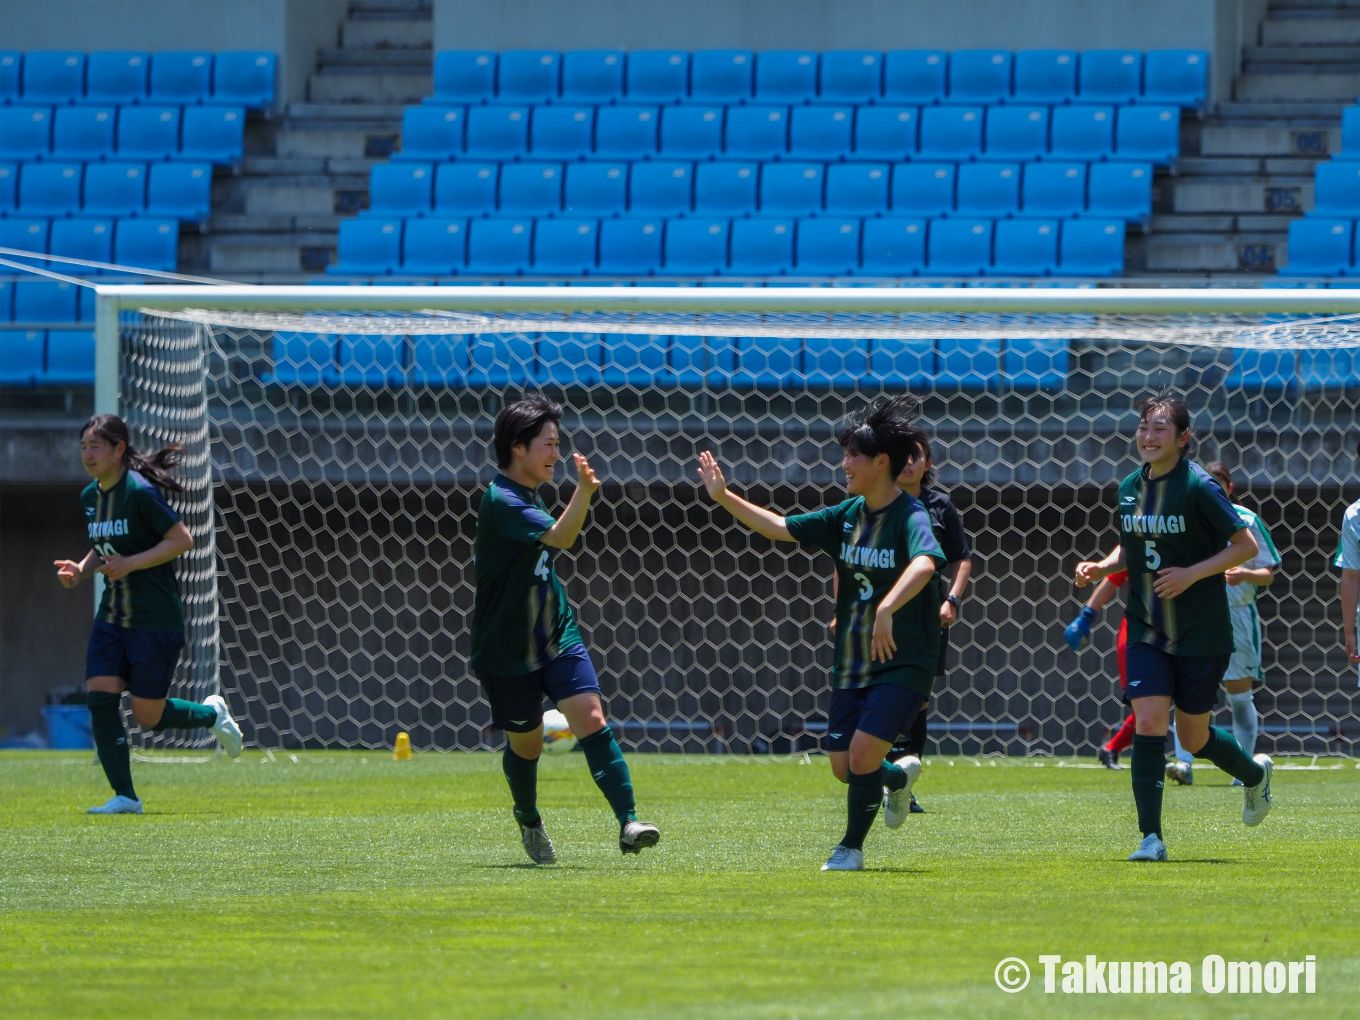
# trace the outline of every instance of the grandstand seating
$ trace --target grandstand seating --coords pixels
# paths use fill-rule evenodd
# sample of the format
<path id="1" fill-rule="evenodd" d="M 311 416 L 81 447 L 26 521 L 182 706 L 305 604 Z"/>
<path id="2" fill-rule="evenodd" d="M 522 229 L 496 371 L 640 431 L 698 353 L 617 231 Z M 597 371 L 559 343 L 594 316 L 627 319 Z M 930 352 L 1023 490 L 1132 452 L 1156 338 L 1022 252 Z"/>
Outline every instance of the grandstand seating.
<path id="1" fill-rule="evenodd" d="M 110 106 L 135 104 L 149 99 L 158 103 L 188 105 L 216 103 L 263 110 L 273 105 L 275 94 L 276 57 L 272 53 L 252 51 L 204 52 L 158 52 L 111 51 L 88 54 L 64 51 L 35 51 L 27 53 L 0 52 L 0 102 L 55 106 L 86 103 Z"/>

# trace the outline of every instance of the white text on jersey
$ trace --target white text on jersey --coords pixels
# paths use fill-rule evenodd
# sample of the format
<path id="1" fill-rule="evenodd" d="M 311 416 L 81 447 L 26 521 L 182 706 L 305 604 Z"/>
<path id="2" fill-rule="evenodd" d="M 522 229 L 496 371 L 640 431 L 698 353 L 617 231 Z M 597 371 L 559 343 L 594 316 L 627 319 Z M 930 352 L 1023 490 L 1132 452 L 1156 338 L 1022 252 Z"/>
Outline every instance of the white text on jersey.
<path id="1" fill-rule="evenodd" d="M 129 528 L 128 518 L 98 522 L 91 522 L 87 524 L 90 540 L 127 535 Z"/>
<path id="2" fill-rule="evenodd" d="M 843 543 L 841 548 L 840 557 L 847 566 L 864 566 L 872 568 L 891 569 L 896 569 L 895 555 L 896 549 L 881 549 L 851 545 Z"/>
<path id="3" fill-rule="evenodd" d="M 1138 535 L 1173 534 L 1187 533 L 1186 522 L 1184 516 L 1140 515 L 1125 515 L 1122 519 L 1123 531 Z"/>

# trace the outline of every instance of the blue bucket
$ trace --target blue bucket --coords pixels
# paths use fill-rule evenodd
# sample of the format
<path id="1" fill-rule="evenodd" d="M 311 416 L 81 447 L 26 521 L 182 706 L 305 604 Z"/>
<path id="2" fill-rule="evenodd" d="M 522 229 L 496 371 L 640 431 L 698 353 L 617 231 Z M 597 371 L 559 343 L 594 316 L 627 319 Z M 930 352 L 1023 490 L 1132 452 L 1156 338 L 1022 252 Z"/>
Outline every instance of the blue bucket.
<path id="1" fill-rule="evenodd" d="M 82 705 L 50 705 L 41 709 L 49 731 L 49 744 L 52 749 L 64 749 L 75 750 L 90 749 L 94 747 L 91 719 L 89 709 Z"/>

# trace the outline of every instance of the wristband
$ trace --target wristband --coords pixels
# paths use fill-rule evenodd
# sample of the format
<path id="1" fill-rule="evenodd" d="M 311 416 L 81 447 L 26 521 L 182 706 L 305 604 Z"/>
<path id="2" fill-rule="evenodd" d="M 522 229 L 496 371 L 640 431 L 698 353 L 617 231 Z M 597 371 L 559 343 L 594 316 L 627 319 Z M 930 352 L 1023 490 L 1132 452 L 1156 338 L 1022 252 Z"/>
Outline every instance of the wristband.
<path id="1" fill-rule="evenodd" d="M 958 596 L 953 594 L 951 594 L 946 597 L 945 601 L 953 605 L 957 611 L 960 606 L 960 600 Z"/>

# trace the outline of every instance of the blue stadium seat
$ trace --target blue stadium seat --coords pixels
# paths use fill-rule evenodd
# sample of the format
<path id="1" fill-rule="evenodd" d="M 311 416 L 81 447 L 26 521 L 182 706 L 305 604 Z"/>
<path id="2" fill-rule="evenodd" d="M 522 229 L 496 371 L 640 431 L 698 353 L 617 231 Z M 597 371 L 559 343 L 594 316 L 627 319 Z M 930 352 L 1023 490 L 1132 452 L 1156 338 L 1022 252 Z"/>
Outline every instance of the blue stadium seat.
<path id="1" fill-rule="evenodd" d="M 1122 274 L 1124 266 L 1124 223 L 1093 218 L 1064 221 L 1060 242 L 1060 263 L 1055 273 L 1070 276 L 1109 276 Z"/>
<path id="2" fill-rule="evenodd" d="M 555 163 L 525 163 L 506 164 L 502 167 L 498 208 L 502 213 L 519 217 L 530 217 L 552 215 L 562 210 L 562 165 Z"/>
<path id="3" fill-rule="evenodd" d="M 47 252 L 50 227 L 50 221 L 46 219 L 24 219 L 8 217 L 0 220 L 0 247 L 36 252 Z"/>
<path id="4" fill-rule="evenodd" d="M 663 157 L 685 159 L 711 159 L 722 152 L 723 112 L 721 107 L 694 105 L 664 107 L 661 114 L 660 151 Z"/>
<path id="5" fill-rule="evenodd" d="M 411 367 L 409 378 L 411 385 L 422 387 L 459 387 L 465 384 L 469 370 L 469 339 L 467 335 L 420 334 L 411 336 Z"/>
<path id="6" fill-rule="evenodd" d="M 810 216 L 819 213 L 823 206 L 824 167 L 819 163 L 790 163 L 766 163 L 761 170 L 759 190 L 759 208 L 762 213 L 786 216 Z"/>
<path id="7" fill-rule="evenodd" d="M 31 386 L 39 382 L 44 374 L 46 332 L 41 330 L 19 331 L 0 331 L 0 384 L 11 386 Z M 89 380 L 93 382 L 93 352 L 91 352 Z"/>
<path id="8" fill-rule="evenodd" d="M 727 219 L 687 218 L 667 221 L 664 243 L 664 271 L 671 274 L 698 276 L 712 275 L 724 271 L 728 263 L 728 242 L 730 225 Z"/>
<path id="9" fill-rule="evenodd" d="M 1313 392 L 1327 390 L 1353 390 L 1360 385 L 1360 360 L 1355 349 L 1323 349 L 1303 350 L 1299 352 L 1298 376 L 1304 390 Z"/>
<path id="10" fill-rule="evenodd" d="M 798 224 L 795 251 L 796 272 L 803 276 L 835 276 L 851 274 L 858 269 L 860 260 L 860 237 L 861 225 L 859 219 L 845 219 L 834 217 L 820 217 L 799 220 Z"/>
<path id="11" fill-rule="evenodd" d="M 50 280 L 21 279 L 14 286 L 14 321 L 22 323 L 65 323 L 77 321 L 77 288 L 74 284 Z"/>
<path id="12" fill-rule="evenodd" d="M 1320 214 L 1318 216 L 1295 219 L 1290 223 L 1288 247 L 1289 265 L 1279 270 L 1281 276 L 1341 276 L 1353 265 L 1352 244 L 1354 221 L 1347 219 L 1332 219 Z M 1328 164 L 1321 164 L 1319 169 L 1325 168 Z"/>
<path id="13" fill-rule="evenodd" d="M 873 276 L 910 276 L 921 272 L 925 265 L 925 245 L 927 234 L 926 220 L 895 217 L 865 219 L 863 227 L 861 273 Z"/>
<path id="14" fill-rule="evenodd" d="M 196 222 L 206 222 L 210 215 L 211 199 L 212 167 L 207 164 L 176 163 L 153 163 L 147 179 L 147 215 Z"/>
<path id="15" fill-rule="evenodd" d="M 116 112 L 113 108 L 86 106 L 58 107 L 53 120 L 53 154 L 56 158 L 90 160 L 98 160 L 111 156 L 114 151 Z"/>
<path id="16" fill-rule="evenodd" d="M 985 133 L 986 158 L 1022 161 L 1036 161 L 1048 153 L 1049 110 L 1044 107 L 1016 106 L 993 106 L 987 111 Z"/>
<path id="17" fill-rule="evenodd" d="M 927 105 L 939 103 L 945 98 L 948 58 L 946 52 L 933 50 L 897 50 L 886 53 L 884 64 L 884 81 L 883 94 L 885 102 Z"/>
<path id="18" fill-rule="evenodd" d="M 205 52 L 156 52 L 151 59 L 149 98 L 155 103 L 197 104 L 207 100 L 211 94 L 213 54 Z"/>
<path id="19" fill-rule="evenodd" d="M 633 164 L 630 171 L 629 208 L 632 213 L 645 216 L 667 217 L 683 215 L 691 211 L 693 204 L 693 164 L 680 162 L 654 161 Z"/>
<path id="20" fill-rule="evenodd" d="M 919 111 L 914 107 L 890 106 L 862 106 L 855 112 L 855 158 L 895 162 L 913 157 L 917 153 Z"/>
<path id="21" fill-rule="evenodd" d="M 439 216 L 484 216 L 495 212 L 498 186 L 498 167 L 494 164 L 460 162 L 437 166 L 434 193 L 434 209 Z"/>
<path id="22" fill-rule="evenodd" d="M 237 105 L 251 109 L 266 109 L 273 106 L 275 96 L 276 57 L 273 53 L 257 51 L 224 51 L 216 54 L 213 77 L 213 102 Z"/>
<path id="23" fill-rule="evenodd" d="M 432 208 L 433 165 L 420 163 L 379 163 L 371 169 L 369 196 L 371 213 L 386 218 L 424 215 Z"/>
<path id="24" fill-rule="evenodd" d="M 493 51 L 462 50 L 437 52 L 434 59 L 434 93 L 432 99 L 433 103 L 483 104 L 495 95 L 496 55 Z"/>
<path id="25" fill-rule="evenodd" d="M 287 332 L 275 332 L 273 350 L 274 370 L 263 377 L 263 382 L 289 386 L 320 386 L 324 372 L 331 369 L 337 361 L 337 341 L 334 335 L 326 334 Z"/>
<path id="26" fill-rule="evenodd" d="M 993 266 L 989 273 L 1000 276 L 1043 276 L 1051 274 L 1057 267 L 1057 248 L 1059 232 L 1057 221 L 1028 219 L 1010 219 L 997 222 L 995 230 Z"/>
<path id="27" fill-rule="evenodd" d="M 759 389 L 778 390 L 802 384 L 802 340 L 796 337 L 757 336 L 737 338 L 737 362 L 731 385 L 738 387 L 755 387 Z"/>
<path id="28" fill-rule="evenodd" d="M 1109 162 L 1094 164 L 1090 167 L 1089 174 L 1087 211 L 1090 216 L 1104 218 L 1120 218 L 1130 222 L 1145 224 L 1150 222 L 1153 167 L 1146 163 Z"/>
<path id="29" fill-rule="evenodd" d="M 562 386 L 595 386 L 600 382 L 604 345 L 599 333 L 541 333 L 538 338 L 534 377 L 538 383 L 555 383 Z"/>
<path id="30" fill-rule="evenodd" d="M 801 104 L 809 102 L 816 98 L 819 54 L 812 51 L 788 50 L 766 50 L 757 55 L 755 74 L 755 99 L 764 103 Z"/>
<path id="31" fill-rule="evenodd" d="M 674 103 L 684 98 L 688 91 L 690 57 L 687 52 L 678 50 L 635 50 L 628 54 L 626 73 L 626 94 L 630 101 L 652 103 Z"/>
<path id="32" fill-rule="evenodd" d="M 1020 166 L 1016 164 L 992 163 L 962 164 L 958 169 L 956 210 L 961 216 L 994 218 L 1014 215 L 1019 209 Z"/>
<path id="33" fill-rule="evenodd" d="M 943 336 L 936 344 L 937 362 L 936 386 L 948 388 L 956 387 L 964 391 L 977 392 L 995 391 L 999 386 L 1001 377 L 1001 342 L 994 339 L 973 339 Z"/>
<path id="34" fill-rule="evenodd" d="M 83 211 L 86 216 L 119 217 L 133 215 L 144 212 L 146 205 L 147 171 L 144 163 L 107 162 L 87 165 L 85 173 Z"/>
<path id="35" fill-rule="evenodd" d="M 883 93 L 883 56 L 880 52 L 864 50 L 837 50 L 823 52 L 821 59 L 819 97 L 824 102 L 847 104 L 866 104 L 876 101 Z"/>
<path id="36" fill-rule="evenodd" d="M 180 147 L 181 110 L 177 107 L 134 106 L 121 108 L 117 128 L 117 153 L 123 159 L 160 160 L 176 155 Z"/>
<path id="37" fill-rule="evenodd" d="M 121 219 L 115 224 L 114 263 L 133 267 L 173 271 L 178 268 L 178 241 L 179 231 L 177 222 L 146 217 L 133 219 Z"/>
<path id="38" fill-rule="evenodd" d="M 642 387 L 668 383 L 671 377 L 667 362 L 669 338 L 663 335 L 623 335 L 611 334 L 604 337 L 605 349 L 601 378 L 604 385 Z"/>
<path id="39" fill-rule="evenodd" d="M 1021 51 L 1015 54 L 1013 100 L 1018 103 L 1038 103 L 1052 105 L 1072 102 L 1076 92 L 1076 73 L 1078 62 L 1076 53 L 1070 50 L 1049 49 Z"/>
<path id="40" fill-rule="evenodd" d="M 694 194 L 695 198 L 694 210 L 699 214 L 713 216 L 744 216 L 755 212 L 757 205 L 758 165 L 753 163 L 729 162 L 701 162 L 696 169 Z"/>
<path id="41" fill-rule="evenodd" d="M 501 101 L 529 104 L 539 104 L 553 101 L 559 93 L 560 55 L 554 51 L 526 49 L 504 51 L 500 54 L 497 75 L 497 96 Z"/>
<path id="42" fill-rule="evenodd" d="M 1332 160 L 1337 161 L 1351 161 L 1360 160 L 1360 105 L 1343 108 L 1341 134 L 1342 152 L 1332 154 Z"/>
<path id="43" fill-rule="evenodd" d="M 1114 110 L 1109 106 L 1073 105 L 1054 108 L 1052 115 L 1050 131 L 1050 154 L 1053 159 L 1097 161 L 1110 157 L 1113 149 Z"/>
<path id="44" fill-rule="evenodd" d="M 40 158 L 50 153 L 52 111 L 46 107 L 6 106 L 0 108 L 0 158 L 11 160 L 31 160 Z"/>
<path id="45" fill-rule="evenodd" d="M 1141 101 L 1154 104 L 1163 103 L 1203 111 L 1207 101 L 1207 75 L 1209 59 L 1207 52 L 1200 50 L 1154 50 L 1146 52 L 1144 68 L 1144 85 Z"/>
<path id="46" fill-rule="evenodd" d="M 146 98 L 148 90 L 149 55 L 144 52 L 124 52 L 110 51 L 90 53 L 87 59 L 85 101 L 98 104 L 119 105 L 138 103 Z"/>
<path id="47" fill-rule="evenodd" d="M 323 367 L 322 382 L 328 386 L 340 385 L 370 387 L 396 386 L 405 383 L 405 337 L 389 335 L 343 335 L 339 337 L 336 362 Z"/>
<path id="48" fill-rule="evenodd" d="M 85 53 L 66 51 L 30 51 L 24 56 L 22 74 L 23 98 L 27 104 L 68 104 L 79 100 L 84 95 Z"/>
<path id="49" fill-rule="evenodd" d="M 768 160 L 782 157 L 788 151 L 788 128 L 789 112 L 787 107 L 758 106 L 734 106 L 727 110 L 724 151 L 726 157 L 739 159 Z"/>
<path id="50" fill-rule="evenodd" d="M 951 164 L 912 163 L 896 165 L 893 169 L 891 188 L 891 206 L 895 214 L 920 217 L 932 217 L 950 214 L 955 206 L 955 167 Z"/>
<path id="51" fill-rule="evenodd" d="M 444 277 L 462 271 L 466 262 L 467 248 L 467 222 L 461 218 L 455 219 L 426 217 L 406 221 L 403 242 L 402 273 Z"/>
<path id="52" fill-rule="evenodd" d="M 618 105 L 601 107 L 596 114 L 595 154 L 603 158 L 633 160 L 648 159 L 657 153 L 660 116 L 657 108 L 653 106 Z"/>
<path id="53" fill-rule="evenodd" d="M 1080 101 L 1084 103 L 1127 104 L 1137 99 L 1142 91 L 1142 75 L 1143 53 L 1132 50 L 1107 49 L 1086 51 L 1081 54 L 1078 83 Z"/>
<path id="54" fill-rule="evenodd" d="M 41 381 L 48 384 L 67 385 L 91 385 L 95 379 L 95 338 L 92 330 L 52 330 L 48 333 L 47 354 L 47 367 Z"/>
<path id="55" fill-rule="evenodd" d="M 592 149 L 595 110 L 591 107 L 558 106 L 538 106 L 533 110 L 530 128 L 530 152 L 535 159 L 576 160 L 588 157 Z"/>
<path id="56" fill-rule="evenodd" d="M 989 220 L 952 218 L 932 221 L 930 229 L 927 248 L 927 270 L 931 275 L 978 276 L 986 272 L 992 261 L 993 223 Z"/>
<path id="57" fill-rule="evenodd" d="M 80 164 L 46 163 L 30 163 L 23 166 L 20 174 L 18 207 L 20 214 L 27 217 L 40 216 L 61 216 L 74 214 L 80 210 L 80 194 L 84 167 Z"/>
<path id="58" fill-rule="evenodd" d="M 472 337 L 470 364 L 467 380 L 469 386 L 500 386 L 524 384 L 532 377 L 536 367 L 535 342 L 527 336 L 513 335 L 483 334 Z"/>
<path id="59" fill-rule="evenodd" d="M 468 157 L 506 160 L 518 158 L 527 153 L 529 114 L 528 108 L 503 106 L 475 106 L 468 109 L 466 149 Z"/>
<path id="60" fill-rule="evenodd" d="M 808 337 L 803 340 L 803 380 L 808 387 L 819 389 L 853 390 L 867 377 L 869 365 L 868 342 L 865 338 L 847 337 Z"/>
<path id="61" fill-rule="evenodd" d="M 0 214 L 5 214 L 15 210 L 17 202 L 18 165 L 11 163 L 0 164 Z"/>
<path id="62" fill-rule="evenodd" d="M 789 155 L 796 159 L 813 159 L 832 162 L 847 159 L 852 151 L 852 129 L 854 121 L 854 110 L 850 107 L 816 106 L 793 107 L 790 118 Z"/>
<path id="63" fill-rule="evenodd" d="M 888 205 L 889 167 L 885 164 L 857 163 L 832 164 L 826 171 L 825 207 L 829 214 L 847 216 L 876 216 L 886 212 Z"/>
<path id="64" fill-rule="evenodd" d="M 339 227 L 338 259 L 336 264 L 328 267 L 328 272 L 339 274 L 366 275 L 384 275 L 397 270 L 401 264 L 403 222 L 398 219 L 359 218 L 342 220 Z M 120 222 L 117 241 L 122 242 L 123 235 L 129 226 L 149 221 L 133 220 Z"/>
<path id="65" fill-rule="evenodd" d="M 645 276 L 659 272 L 662 262 L 663 220 L 658 219 L 629 218 L 607 219 L 601 224 L 599 238 L 599 272 L 606 275 Z"/>
<path id="66" fill-rule="evenodd" d="M 1163 166 L 1176 165 L 1179 155 L 1180 110 L 1174 107 L 1150 106 L 1124 106 L 1119 109 L 1116 123 L 1115 150 L 1116 157 L 1121 160 L 1147 162 Z"/>
<path id="67" fill-rule="evenodd" d="M 1360 217 L 1360 163 L 1348 161 L 1332 161 L 1317 164 L 1315 175 L 1315 206 L 1312 214 L 1325 217 Z"/>
<path id="68" fill-rule="evenodd" d="M 1086 207 L 1086 190 L 1087 166 L 1083 163 L 1041 162 L 1028 164 L 1024 167 L 1022 187 L 1022 209 L 1026 215 L 1066 218 L 1080 214 Z"/>
<path id="69" fill-rule="evenodd" d="M 473 274 L 512 275 L 527 272 L 531 263 L 532 222 L 527 220 L 497 219 L 472 220 L 469 229 L 468 269 Z"/>
<path id="70" fill-rule="evenodd" d="M 243 157 L 244 142 L 245 110 L 239 107 L 193 106 L 185 108 L 182 125 L 182 141 L 179 156 L 185 159 L 203 160 L 217 164 L 239 164 Z"/>
<path id="71" fill-rule="evenodd" d="M 93 288 L 82 287 L 77 290 L 77 317 L 80 322 L 92 323 L 97 321 L 97 295 Z M 114 228 L 114 224 L 110 223 L 110 239 Z"/>
<path id="72" fill-rule="evenodd" d="M 691 56 L 690 71 L 690 97 L 696 101 L 707 103 L 740 103 L 752 96 L 754 54 L 748 50 L 715 49 L 695 51 Z"/>
<path id="73" fill-rule="evenodd" d="M 627 208 L 628 165 L 623 163 L 587 162 L 567 164 L 565 174 L 565 210 L 573 216 L 606 217 L 621 215 Z"/>
<path id="74" fill-rule="evenodd" d="M 1027 392 L 1059 393 L 1065 387 L 1070 361 L 1068 342 L 1064 339 L 1042 338 L 1016 338 L 1007 340 L 1002 360 L 1002 374 L 1012 390 Z"/>
<path id="75" fill-rule="evenodd" d="M 954 50 L 949 59 L 949 98 L 951 102 L 983 104 L 989 105 L 1004 102 L 1011 95 L 1011 71 L 1012 57 L 1010 51 L 981 49 Z"/>
<path id="76" fill-rule="evenodd" d="M 886 338 L 873 340 L 870 345 L 869 377 L 883 386 L 886 390 L 898 392 L 903 391 L 918 392 L 933 385 L 937 365 L 937 361 L 934 345 L 930 340 L 912 340 Z"/>
<path id="77" fill-rule="evenodd" d="M 1224 388 L 1236 391 L 1244 391 L 1248 396 L 1275 395 L 1294 390 L 1298 380 L 1298 350 L 1239 349 L 1234 352 L 1234 360 L 1224 379 Z"/>
<path id="78" fill-rule="evenodd" d="M 975 159 L 982 153 L 983 110 L 979 107 L 939 106 L 924 108 L 921 117 L 919 153 L 922 159 L 963 161 Z"/>
<path id="79" fill-rule="evenodd" d="M 625 54 L 618 50 L 578 50 L 565 53 L 562 60 L 561 94 L 564 101 L 582 103 L 605 104 L 618 101 L 623 94 Z"/>
<path id="80" fill-rule="evenodd" d="M 464 131 L 466 112 L 462 106 L 429 106 L 409 106 L 403 113 L 400 152 L 393 154 L 392 159 L 404 161 L 439 162 L 452 160 L 462 155 L 464 148 Z"/>
<path id="81" fill-rule="evenodd" d="M 0 103 L 8 104 L 18 100 L 21 95 L 21 80 L 22 54 L 14 51 L 0 51 Z"/>

